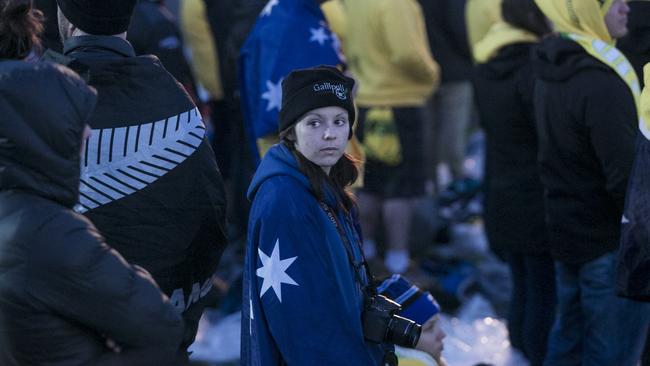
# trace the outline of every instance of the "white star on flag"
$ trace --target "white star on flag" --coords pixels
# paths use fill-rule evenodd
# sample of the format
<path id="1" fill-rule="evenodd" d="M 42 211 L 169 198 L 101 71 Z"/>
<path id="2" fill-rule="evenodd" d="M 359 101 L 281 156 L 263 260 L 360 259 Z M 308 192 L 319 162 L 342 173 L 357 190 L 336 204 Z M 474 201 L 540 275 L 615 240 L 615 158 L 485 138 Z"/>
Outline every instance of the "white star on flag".
<path id="1" fill-rule="evenodd" d="M 318 29 L 312 28 L 310 28 L 311 35 L 310 42 L 318 42 L 322 47 L 324 44 L 324 42 L 330 38 L 329 35 L 327 35 L 324 27 L 319 27 Z"/>
<path id="2" fill-rule="evenodd" d="M 258 248 L 258 253 L 259 257 L 262 262 L 262 267 L 258 268 L 256 272 L 257 276 L 263 278 L 262 288 L 260 294 L 260 299 L 271 287 L 281 303 L 282 302 L 281 289 L 281 284 L 284 283 L 299 286 L 286 272 L 288 268 L 297 258 L 298 256 L 282 260 L 280 258 L 279 239 L 276 239 L 275 245 L 270 256 L 270 258 Z"/>
<path id="3" fill-rule="evenodd" d="M 261 98 L 267 100 L 268 102 L 266 110 L 267 112 L 272 110 L 272 109 L 276 108 L 280 111 L 282 100 L 282 89 L 281 84 L 283 79 L 282 78 L 276 83 L 278 84 L 274 83 L 269 80 L 266 81 L 267 91 L 262 94 Z"/>
<path id="4" fill-rule="evenodd" d="M 279 4 L 279 0 L 270 0 L 265 6 L 262 11 L 261 14 L 263 16 L 267 16 L 271 15 L 273 7 Z"/>

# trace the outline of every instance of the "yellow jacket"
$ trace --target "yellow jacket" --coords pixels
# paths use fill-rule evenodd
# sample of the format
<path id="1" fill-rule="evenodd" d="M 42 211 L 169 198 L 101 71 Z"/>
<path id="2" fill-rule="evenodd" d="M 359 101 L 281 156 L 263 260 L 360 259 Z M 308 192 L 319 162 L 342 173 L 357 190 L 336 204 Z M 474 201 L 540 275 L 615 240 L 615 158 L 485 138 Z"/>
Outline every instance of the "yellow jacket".
<path id="1" fill-rule="evenodd" d="M 343 7 L 341 0 L 330 0 L 321 4 L 321 9 L 323 12 L 328 23 L 330 30 L 335 33 L 342 43 L 344 41 L 346 32 L 347 24 L 347 19 Z"/>
<path id="2" fill-rule="evenodd" d="M 345 12 L 348 20 L 346 33 L 345 50 L 351 73 L 357 79 L 359 86 L 356 102 L 360 106 L 380 106 L 403 107 L 422 105 L 431 94 L 439 82 L 439 66 L 432 58 L 426 33 L 422 11 L 416 0 L 344 0 Z"/>
<path id="3" fill-rule="evenodd" d="M 180 28 L 184 39 L 191 52 L 192 56 L 190 64 L 194 76 L 201 85 L 206 89 L 213 99 L 218 100 L 223 99 L 223 91 L 219 71 L 219 65 L 217 55 L 215 42 L 212 36 L 206 16 L 205 7 L 203 0 L 183 0 L 181 3 L 180 20 Z"/>

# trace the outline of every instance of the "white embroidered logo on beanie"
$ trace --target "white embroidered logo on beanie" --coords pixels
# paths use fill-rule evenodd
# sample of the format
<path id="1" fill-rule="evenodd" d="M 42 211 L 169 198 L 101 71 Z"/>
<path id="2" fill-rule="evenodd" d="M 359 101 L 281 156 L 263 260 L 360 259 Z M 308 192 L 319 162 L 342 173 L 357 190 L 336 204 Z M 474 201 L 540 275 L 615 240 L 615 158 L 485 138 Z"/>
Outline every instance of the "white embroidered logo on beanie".
<path id="1" fill-rule="evenodd" d="M 342 84 L 332 84 L 329 82 L 325 82 L 318 84 L 314 84 L 313 89 L 315 92 L 330 91 L 340 100 L 347 100 L 348 96 L 348 89 Z"/>

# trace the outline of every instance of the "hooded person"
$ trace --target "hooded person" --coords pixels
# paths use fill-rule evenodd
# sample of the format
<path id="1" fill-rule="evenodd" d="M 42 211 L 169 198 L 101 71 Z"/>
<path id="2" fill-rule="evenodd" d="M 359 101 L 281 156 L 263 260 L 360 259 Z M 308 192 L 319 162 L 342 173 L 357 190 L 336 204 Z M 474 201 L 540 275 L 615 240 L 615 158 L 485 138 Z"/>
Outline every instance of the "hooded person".
<path id="1" fill-rule="evenodd" d="M 201 116 L 191 98 L 154 55 L 137 56 L 125 36 L 136 0 L 58 0 L 59 29 L 63 40 L 63 55 L 48 53 L 46 58 L 68 65 L 84 77 L 98 92 L 97 107 L 88 121 L 93 133 L 86 147 L 82 167 L 80 198 L 75 210 L 91 219 L 112 246 L 128 260 L 148 270 L 182 315 L 187 325 L 183 348 L 192 343 L 212 285 L 212 277 L 226 244 L 224 187 L 211 147 L 205 136 L 206 131 Z"/>
<path id="2" fill-rule="evenodd" d="M 30 63 L 23 61 L 34 43 L 40 26 L 28 0 L 0 0 L 0 111 L 3 117 L 0 121 L 0 257 L 0 363 L 4 366 L 33 365 L 176 365 L 175 358 L 183 333 L 183 322 L 147 272 L 126 262 L 123 257 L 107 245 L 93 224 L 72 210 L 79 197 L 81 151 L 90 130 L 86 123 L 96 103 L 96 92 L 66 67 L 49 63 Z"/>
<path id="3" fill-rule="evenodd" d="M 537 140 L 533 104 L 533 92 L 536 79 L 531 58 L 531 51 L 544 35 L 551 31 L 547 20 L 533 0 L 502 0 L 502 21 L 495 23 L 484 38 L 476 46 L 477 65 L 474 80 L 475 96 L 481 123 L 486 135 L 486 159 L 484 179 L 484 217 L 486 232 L 492 251 L 501 254 L 508 264 L 512 280 L 512 292 L 507 318 L 508 335 L 512 346 L 522 352 L 533 366 L 542 366 L 547 348 L 547 337 L 554 319 L 555 307 L 554 265 L 550 252 L 545 222 L 544 191 L 537 167 Z"/>
<path id="4" fill-rule="evenodd" d="M 361 249 L 357 210 L 349 188 L 359 175 L 355 163 L 344 151 L 352 135 L 355 113 L 352 95 L 354 81 L 333 67 L 321 66 L 292 71 L 282 82 L 282 106 L 279 117 L 280 143 L 271 147 L 261 162 L 248 191 L 252 206 L 250 214 L 244 276 L 241 365 L 376 365 L 393 364 L 392 346 L 381 341 L 371 341 L 366 338 L 362 318 L 368 294 L 372 287 Z"/>
<path id="5" fill-rule="evenodd" d="M 614 45 L 615 40 L 625 35 L 628 7 L 624 0 L 535 0 L 541 10 L 553 23 L 559 35 L 546 38 L 534 54 L 535 69 L 539 76 L 534 96 L 539 146 L 539 166 L 541 179 L 545 189 L 545 206 L 551 254 L 555 260 L 558 314 L 550 336 L 545 365 L 599 364 L 636 365 L 640 357 L 650 319 L 650 308 L 644 304 L 617 297 L 615 268 L 628 178 L 633 162 L 638 115 L 639 83 L 633 68 L 625 57 Z"/>

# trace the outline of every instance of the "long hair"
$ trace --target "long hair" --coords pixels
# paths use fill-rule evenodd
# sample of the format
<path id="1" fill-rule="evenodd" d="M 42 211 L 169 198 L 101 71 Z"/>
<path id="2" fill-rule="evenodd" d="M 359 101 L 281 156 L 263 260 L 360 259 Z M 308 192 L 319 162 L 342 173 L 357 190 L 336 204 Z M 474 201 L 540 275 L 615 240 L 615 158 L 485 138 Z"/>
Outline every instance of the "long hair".
<path id="1" fill-rule="evenodd" d="M 288 147 L 296 159 L 300 170 L 309 180 L 311 190 L 318 200 L 323 200 L 325 197 L 325 188 L 324 184 L 328 184 L 340 200 L 341 208 L 348 212 L 356 205 L 356 200 L 350 186 L 356 181 L 359 175 L 358 160 L 347 153 L 344 153 L 337 163 L 330 169 L 329 176 L 324 172 L 322 168 L 309 160 L 295 148 L 294 140 L 295 138 L 295 125 L 279 133 L 283 144 Z"/>
<path id="2" fill-rule="evenodd" d="M 39 36 L 43 29 L 43 15 L 39 10 L 33 9 L 31 0 L 0 0 L 0 58 L 9 59 L 22 59 L 28 56 L 34 46 L 40 44 Z"/>
<path id="3" fill-rule="evenodd" d="M 538 7 L 534 0 L 503 0 L 501 5 L 502 9 L 502 18 L 508 23 L 518 28 L 527 30 L 541 37 L 551 32 L 551 29 L 548 20 Z"/>

